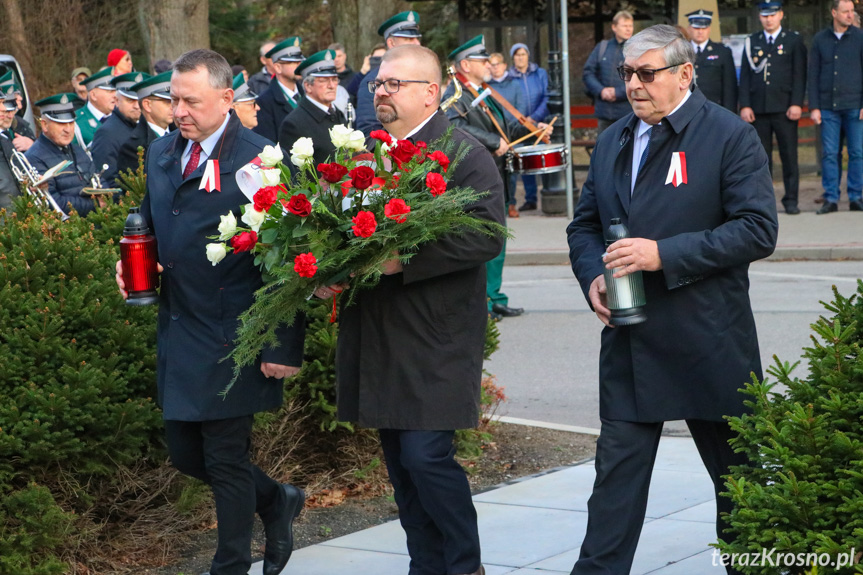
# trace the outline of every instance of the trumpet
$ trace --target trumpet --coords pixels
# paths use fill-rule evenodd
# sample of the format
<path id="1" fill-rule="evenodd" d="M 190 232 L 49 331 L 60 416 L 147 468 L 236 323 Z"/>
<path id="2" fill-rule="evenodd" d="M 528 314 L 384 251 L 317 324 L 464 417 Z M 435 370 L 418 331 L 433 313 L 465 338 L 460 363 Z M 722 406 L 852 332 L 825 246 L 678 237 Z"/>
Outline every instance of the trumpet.
<path id="1" fill-rule="evenodd" d="M 447 73 L 450 78 L 454 88 L 454 94 L 449 98 L 440 104 L 440 110 L 445 111 L 462 97 L 462 87 L 456 76 L 455 68 L 452 66 L 447 67 Z"/>
<path id="2" fill-rule="evenodd" d="M 349 101 L 346 106 L 345 114 L 348 128 L 353 129 L 353 125 L 355 120 L 355 113 L 353 105 Z"/>
<path id="3" fill-rule="evenodd" d="M 14 177 L 24 186 L 36 205 L 43 208 L 49 207 L 62 216 L 60 221 L 66 221 L 70 216 L 63 211 L 49 192 L 38 185 L 40 182 L 40 175 L 37 170 L 33 167 L 25 155 L 13 148 L 13 152 L 10 164 Z"/>

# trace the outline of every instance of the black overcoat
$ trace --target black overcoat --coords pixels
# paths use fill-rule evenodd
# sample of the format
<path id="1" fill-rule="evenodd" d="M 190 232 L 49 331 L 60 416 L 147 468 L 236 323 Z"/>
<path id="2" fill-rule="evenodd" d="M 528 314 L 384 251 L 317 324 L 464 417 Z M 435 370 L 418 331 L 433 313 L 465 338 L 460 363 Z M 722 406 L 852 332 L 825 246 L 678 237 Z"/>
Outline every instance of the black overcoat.
<path id="1" fill-rule="evenodd" d="M 355 303 L 341 310 L 337 353 L 338 413 L 341 420 L 357 422 L 364 427 L 412 430 L 448 430 L 475 427 L 478 419 L 484 342 L 487 319 L 485 263 L 498 255 L 503 245 L 503 238 L 455 234 L 420 247 L 401 273 L 383 277 L 377 287 L 355 293 Z M 490 154 L 473 137 L 454 129 L 454 141 L 470 143 L 472 149 L 456 170 L 450 186 L 469 186 L 489 193 L 471 207 L 476 216 L 504 224 L 502 182 Z M 443 113 L 438 112 L 411 140 L 430 143 L 442 135 L 450 125 Z"/>
<path id="2" fill-rule="evenodd" d="M 92 185 L 91 179 L 94 175 L 94 164 L 85 151 L 74 141 L 63 150 L 46 137 L 43 132 L 27 151 L 25 155 L 33 167 L 41 174 L 64 160 L 73 162 L 57 176 L 49 181 L 48 189 L 57 203 L 65 212 L 69 212 L 68 205 L 72 205 L 80 216 L 84 216 L 94 209 L 95 205 L 92 198 L 79 195 L 81 190 Z"/>
<path id="3" fill-rule="evenodd" d="M 807 75 L 807 52 L 804 42 L 797 32 L 787 31 L 783 29 L 776 38 L 772 45 L 768 45 L 763 31 L 756 32 L 749 37 L 752 63 L 757 67 L 765 60 L 764 67 L 759 74 L 753 71 L 745 47 L 741 62 L 739 96 L 740 107 L 751 107 L 755 115 L 770 113 L 785 113 L 791 105 L 803 106 Z"/>
<path id="4" fill-rule="evenodd" d="M 308 97 L 304 97 L 296 109 L 286 116 L 280 127 L 278 142 L 283 149 L 285 157 L 289 159 L 291 148 L 296 140 L 302 137 L 309 137 L 313 140 L 314 148 L 313 162 L 315 166 L 333 158 L 336 150 L 330 139 L 329 130 L 337 124 L 346 124 L 346 120 L 343 114 L 335 107 L 333 117 L 311 102 Z"/>
<path id="5" fill-rule="evenodd" d="M 694 65 L 697 84 L 707 99 L 724 107 L 733 112 L 737 112 L 737 92 L 738 88 L 736 71 L 731 50 L 723 44 L 709 40 L 701 53 L 696 56 L 696 60 Z"/>
<path id="6" fill-rule="evenodd" d="M 252 131 L 273 142 L 277 142 L 280 128 L 286 116 L 296 108 L 297 104 L 289 101 L 277 79 L 273 78 L 265 91 L 258 97 L 256 101 L 260 109 L 257 114 L 258 124 Z M 297 82 L 297 98 L 301 98 L 303 93 L 301 82 Z"/>
<path id="7" fill-rule="evenodd" d="M 118 174 L 118 165 L 117 161 L 120 148 L 129 138 L 138 123 L 123 116 L 115 106 L 113 113 L 97 128 L 93 138 L 90 149 L 96 171 L 101 173 L 104 181 L 113 186 Z M 104 165 L 109 166 L 102 172 Z"/>
<path id="8" fill-rule="evenodd" d="M 663 270 L 643 273 L 647 321 L 637 325 L 602 329 L 600 360 L 600 416 L 606 419 L 651 422 L 691 418 L 719 421 L 726 415 L 741 415 L 744 397 L 737 390 L 750 380 L 750 371 L 761 377 L 759 349 L 748 292 L 748 263 L 772 254 L 777 236 L 776 203 L 766 155 L 754 128 L 734 114 L 706 100 L 698 89 L 680 109 L 653 128 L 648 157 L 630 194 L 633 136 L 638 119 L 631 113 L 600 134 L 574 218 L 567 230 L 572 268 L 587 298 L 591 282 L 603 272 L 604 233 L 613 218 L 619 218 L 630 228 L 630 236 L 657 240 Z M 675 151 L 685 156 L 686 182 L 677 186 L 666 182 Z"/>
<path id="9" fill-rule="evenodd" d="M 130 168 L 134 173 L 138 168 L 138 157 L 137 152 L 139 147 L 144 148 L 145 155 L 153 141 L 160 137 L 149 125 L 143 117 L 134 129 L 127 140 L 121 146 L 117 155 L 117 184 L 119 184 L 119 174 L 124 173 Z"/>
<path id="10" fill-rule="evenodd" d="M 269 142 L 242 126 L 238 118 L 232 114 L 224 133 L 219 160 L 221 191 L 207 192 L 199 188 L 206 163 L 202 163 L 185 181 L 181 178 L 181 158 L 187 142 L 178 130 L 154 141 L 146 155 L 147 191 L 140 211 L 149 222 L 158 242 L 158 258 L 162 266 L 157 339 L 157 369 L 159 400 L 166 420 L 207 421 L 243 416 L 280 406 L 282 402 L 282 380 L 265 378 L 260 369 L 260 360 L 284 365 L 299 366 L 302 360 L 304 319 L 298 317 L 294 328 L 279 330 L 280 347 L 263 351 L 258 361 L 244 369 L 230 393 L 224 399 L 218 395 L 232 379 L 233 362 L 221 361 L 232 350 L 240 314 L 252 304 L 255 290 L 262 286 L 261 275 L 250 253 L 230 253 L 216 266 L 207 261 L 205 245 L 217 241 L 207 237 L 218 234 L 219 216 L 232 211 L 239 222 L 241 206 L 250 202 L 235 183 L 235 172 L 256 157 Z"/>

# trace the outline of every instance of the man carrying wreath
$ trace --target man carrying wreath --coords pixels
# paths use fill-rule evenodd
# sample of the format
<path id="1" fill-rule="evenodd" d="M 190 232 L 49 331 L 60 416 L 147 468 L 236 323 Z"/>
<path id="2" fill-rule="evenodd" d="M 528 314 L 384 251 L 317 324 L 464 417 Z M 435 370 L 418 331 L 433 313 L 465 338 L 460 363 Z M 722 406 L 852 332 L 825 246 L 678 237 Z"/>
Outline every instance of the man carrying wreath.
<path id="1" fill-rule="evenodd" d="M 479 575 L 483 573 L 476 515 L 466 474 L 454 458 L 454 430 L 475 427 L 478 423 L 484 341 L 487 321 L 485 263 L 495 257 L 502 248 L 504 238 L 466 234 L 454 234 L 420 246 L 405 264 L 395 257 L 385 264 L 380 284 L 354 294 L 354 303 L 342 310 L 336 362 L 339 418 L 367 427 L 378 428 L 389 475 L 407 541 L 411 575 Z M 451 124 L 439 109 L 441 78 L 439 58 L 428 48 L 407 45 L 391 49 L 384 56 L 375 81 L 374 101 L 376 114 L 387 132 L 373 132 L 373 137 L 386 141 L 432 142 L 443 136 Z M 468 144 L 470 150 L 451 175 L 449 187 L 471 187 L 486 194 L 469 208 L 474 216 L 504 224 L 503 184 L 491 154 L 474 138 L 456 128 L 451 136 L 456 144 Z M 316 296 L 330 299 L 343 285 L 317 288 Z M 393 157 L 398 160 L 398 143 Z"/>

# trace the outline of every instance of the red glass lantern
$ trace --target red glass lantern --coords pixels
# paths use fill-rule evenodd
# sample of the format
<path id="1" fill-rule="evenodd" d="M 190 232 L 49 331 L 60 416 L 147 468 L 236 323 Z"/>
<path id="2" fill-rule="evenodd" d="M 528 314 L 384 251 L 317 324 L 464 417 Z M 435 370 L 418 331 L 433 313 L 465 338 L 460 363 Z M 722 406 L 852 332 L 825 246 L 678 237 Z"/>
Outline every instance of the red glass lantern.
<path id="1" fill-rule="evenodd" d="M 124 230 L 124 236 L 120 241 L 121 258 L 123 271 L 122 276 L 128 296 L 125 302 L 129 305 L 146 305 L 158 303 L 158 295 L 156 291 L 159 281 L 159 277 L 157 269 L 157 245 L 155 236 L 151 234 L 146 222 L 140 213 L 138 207 L 131 207 L 126 220 Z"/>

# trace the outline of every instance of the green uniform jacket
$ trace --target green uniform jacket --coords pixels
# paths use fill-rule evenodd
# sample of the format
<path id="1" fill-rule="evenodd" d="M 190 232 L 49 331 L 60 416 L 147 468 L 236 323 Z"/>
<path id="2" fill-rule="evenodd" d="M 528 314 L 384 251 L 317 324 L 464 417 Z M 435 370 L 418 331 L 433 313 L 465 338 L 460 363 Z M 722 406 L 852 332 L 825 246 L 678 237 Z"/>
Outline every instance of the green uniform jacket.
<path id="1" fill-rule="evenodd" d="M 93 139 L 95 133 L 102 123 L 93 115 L 88 106 L 85 106 L 76 111 L 76 123 L 81 133 L 85 145 L 89 146 Z"/>

